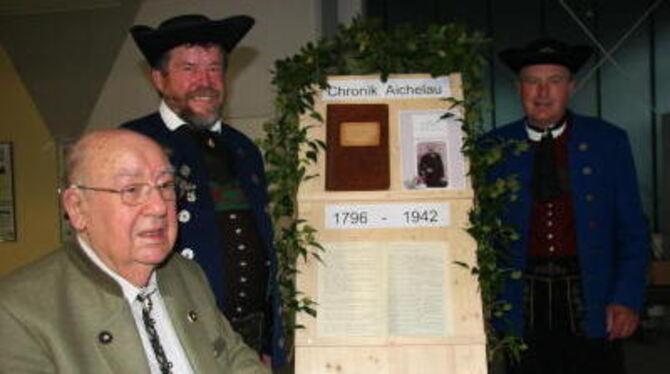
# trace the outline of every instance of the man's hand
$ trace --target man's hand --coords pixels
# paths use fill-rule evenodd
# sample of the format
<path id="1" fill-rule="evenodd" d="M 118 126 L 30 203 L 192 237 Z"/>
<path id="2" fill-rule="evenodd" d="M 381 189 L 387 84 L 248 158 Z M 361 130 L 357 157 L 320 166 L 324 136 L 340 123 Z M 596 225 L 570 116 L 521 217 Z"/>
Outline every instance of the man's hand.
<path id="1" fill-rule="evenodd" d="M 628 307 L 616 304 L 609 304 L 606 309 L 607 325 L 608 339 L 610 340 L 627 338 L 635 332 L 639 322 L 639 317 L 637 313 Z"/>
<path id="2" fill-rule="evenodd" d="M 261 361 L 269 368 L 273 367 L 272 366 L 272 359 L 270 355 L 265 354 L 261 354 Z"/>

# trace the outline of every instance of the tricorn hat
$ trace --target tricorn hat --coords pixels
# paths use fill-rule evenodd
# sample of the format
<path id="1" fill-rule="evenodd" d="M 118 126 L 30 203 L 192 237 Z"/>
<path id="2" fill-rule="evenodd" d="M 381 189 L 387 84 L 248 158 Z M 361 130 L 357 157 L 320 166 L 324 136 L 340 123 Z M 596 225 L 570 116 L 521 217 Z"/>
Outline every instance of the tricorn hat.
<path id="1" fill-rule="evenodd" d="M 205 16 L 192 14 L 193 15 L 181 15 L 165 20 L 155 29 L 145 25 L 136 25 L 131 28 L 130 32 L 139 48 L 151 66 L 155 66 L 164 53 L 174 47 L 189 43 L 210 43 L 219 44 L 225 52 L 230 53 L 251 28 L 254 23 L 254 19 L 245 15 L 240 15 L 218 20 L 212 20 Z"/>
<path id="2" fill-rule="evenodd" d="M 553 39 L 547 38 L 543 38 L 531 42 L 523 48 L 508 48 L 499 53 L 499 58 L 511 69 L 517 73 L 523 68 L 529 65 L 544 64 L 555 64 L 567 67 L 572 73 L 576 73 L 589 58 L 593 54 L 593 50 L 590 46 L 581 45 L 571 46 L 563 42 Z"/>

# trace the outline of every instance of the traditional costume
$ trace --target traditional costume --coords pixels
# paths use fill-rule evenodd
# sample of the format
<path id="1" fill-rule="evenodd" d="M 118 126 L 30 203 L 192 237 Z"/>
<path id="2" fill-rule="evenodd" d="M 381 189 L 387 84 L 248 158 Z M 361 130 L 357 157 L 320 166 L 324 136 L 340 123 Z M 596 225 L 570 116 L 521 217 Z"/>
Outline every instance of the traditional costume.
<path id="1" fill-rule="evenodd" d="M 622 372 L 623 366 L 619 344 L 607 341 L 606 307 L 612 304 L 623 305 L 639 313 L 642 306 L 650 248 L 648 225 L 641 204 L 631 149 L 626 132 L 600 119 L 582 116 L 566 111 L 565 116 L 554 125 L 543 129 L 536 128 L 525 118 L 492 130 L 487 137 L 509 139 L 530 143 L 529 150 L 520 154 L 508 153 L 503 162 L 491 171 L 491 180 L 516 174 L 520 185 L 517 198 L 509 203 L 504 216 L 505 222 L 514 226 L 520 238 L 503 249 L 501 265 L 521 271 L 524 276 L 520 280 L 507 279 L 501 298 L 512 304 L 512 310 L 496 321 L 496 328 L 523 336 L 529 346 L 520 363 L 513 368 L 513 373 L 569 373 Z M 574 74 L 590 55 L 590 48 L 581 46 L 572 47 L 555 40 L 541 39 L 521 49 L 507 49 L 499 57 L 517 74 L 525 66 L 539 64 L 564 65 Z"/>

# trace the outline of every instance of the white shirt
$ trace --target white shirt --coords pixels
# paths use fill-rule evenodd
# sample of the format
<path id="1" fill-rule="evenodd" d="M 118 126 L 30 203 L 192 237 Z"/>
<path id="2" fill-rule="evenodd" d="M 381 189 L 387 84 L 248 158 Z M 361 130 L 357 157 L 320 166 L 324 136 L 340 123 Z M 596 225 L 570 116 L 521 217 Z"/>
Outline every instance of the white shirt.
<path id="1" fill-rule="evenodd" d="M 176 374 L 193 374 L 192 368 L 175 331 L 158 287 L 158 281 L 156 271 L 152 272 L 147 287 L 140 288 L 132 284 L 105 265 L 88 244 L 82 238 L 77 236 L 79 243 L 84 252 L 92 261 L 96 265 L 113 278 L 122 289 L 124 297 L 130 306 L 135 323 L 143 344 L 145 354 L 152 374 L 161 374 L 153 349 L 150 344 L 142 317 L 142 305 L 137 299 L 137 295 L 155 290 L 151 295 L 153 306 L 150 316 L 156 320 L 155 327 L 162 347 L 168 360 L 173 364 L 172 372 Z"/>
<path id="2" fill-rule="evenodd" d="M 177 115 L 165 102 L 166 101 L 161 101 L 159 108 L 159 113 L 167 128 L 171 131 L 174 131 L 187 123 Z M 221 121 L 219 118 L 209 130 L 220 134 L 222 125 L 221 126 Z"/>

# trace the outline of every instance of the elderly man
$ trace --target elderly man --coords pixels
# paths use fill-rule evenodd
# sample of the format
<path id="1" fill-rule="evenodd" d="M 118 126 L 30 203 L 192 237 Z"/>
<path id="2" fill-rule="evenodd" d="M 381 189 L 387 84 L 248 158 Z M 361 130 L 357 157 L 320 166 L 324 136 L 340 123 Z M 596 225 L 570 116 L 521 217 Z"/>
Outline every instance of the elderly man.
<path id="1" fill-rule="evenodd" d="M 492 179 L 516 174 L 521 185 L 517 198 L 510 203 L 505 216 L 506 222 L 517 227 L 520 238 L 505 249 L 504 265 L 524 272 L 521 280 L 508 279 L 501 297 L 512 304 L 512 309 L 497 326 L 523 336 L 530 347 L 512 373 L 623 373 L 624 369 L 619 340 L 630 336 L 638 325 L 650 252 L 649 231 L 641 205 L 631 149 L 626 132 L 602 120 L 578 115 L 565 109 L 575 86 L 573 75 L 591 56 L 590 47 L 572 46 L 552 39 L 540 39 L 524 47 L 505 50 L 499 56 L 517 75 L 524 118 L 494 130 L 488 136 L 529 142 L 530 150 L 519 154 L 508 154 L 502 163 L 492 171 Z"/>
<path id="2" fill-rule="evenodd" d="M 201 15 L 182 15 L 164 21 L 156 29 L 146 26 L 133 26 L 131 34 L 152 68 L 151 75 L 155 87 L 162 99 L 158 112 L 124 124 L 124 127 L 140 132 L 156 140 L 167 149 L 179 176 L 189 184 L 185 198 L 178 200 L 180 229 L 176 249 L 182 256 L 196 261 L 204 268 L 220 307 L 247 344 L 261 353 L 265 362 L 272 360 L 272 367 L 279 368 L 285 364 L 284 337 L 281 310 L 281 298 L 276 280 L 277 259 L 273 243 L 272 223 L 267 213 L 268 196 L 262 157 L 256 145 L 245 135 L 220 121 L 225 95 L 225 73 L 229 54 L 254 24 L 253 19 L 247 16 L 237 16 L 215 21 Z"/>
<path id="3" fill-rule="evenodd" d="M 203 272 L 197 265 L 171 253 L 177 232 L 175 175 L 161 148 L 149 138 L 128 130 L 103 130 L 86 135 L 75 145 L 69 158 L 68 186 L 62 191 L 62 202 L 77 236 L 77 242 L 67 245 L 36 263 L 21 269 L 0 282 L 0 373 L 268 373 L 267 369 L 258 359 L 254 351 L 244 344 L 218 309 Z"/>

